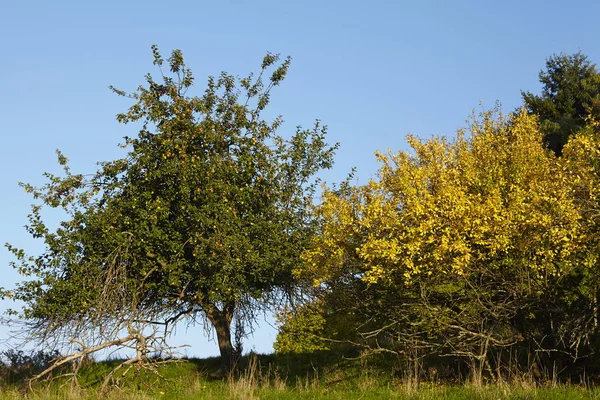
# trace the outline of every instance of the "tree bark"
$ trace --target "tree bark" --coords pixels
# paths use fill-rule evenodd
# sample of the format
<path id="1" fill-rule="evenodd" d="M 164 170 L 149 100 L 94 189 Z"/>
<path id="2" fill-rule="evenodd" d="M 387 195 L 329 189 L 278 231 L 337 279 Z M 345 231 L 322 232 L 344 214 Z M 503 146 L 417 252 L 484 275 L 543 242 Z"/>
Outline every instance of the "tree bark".
<path id="1" fill-rule="evenodd" d="M 221 311 L 215 306 L 213 306 L 205 313 L 215 329 L 218 344 L 221 358 L 221 366 L 224 372 L 230 372 L 234 366 L 235 362 L 235 354 L 231 339 L 231 325 L 233 314 L 233 306 L 229 306 L 225 305 Z"/>

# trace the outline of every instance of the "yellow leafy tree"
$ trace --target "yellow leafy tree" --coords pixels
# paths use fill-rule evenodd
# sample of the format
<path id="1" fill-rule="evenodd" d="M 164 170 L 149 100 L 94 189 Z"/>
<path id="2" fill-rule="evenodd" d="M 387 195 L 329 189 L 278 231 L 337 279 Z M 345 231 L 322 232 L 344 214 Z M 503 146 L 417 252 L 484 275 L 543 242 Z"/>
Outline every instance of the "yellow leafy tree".
<path id="1" fill-rule="evenodd" d="M 408 135 L 411 150 L 376 154 L 381 164 L 378 177 L 364 186 L 325 191 L 322 202 L 316 211 L 323 222 L 321 234 L 314 239 L 311 249 L 304 253 L 304 265 L 296 275 L 310 278 L 315 285 L 325 288 L 336 280 L 354 278 L 385 296 L 384 318 L 374 318 L 381 326 L 393 327 L 393 338 L 416 339 L 404 330 L 420 325 L 418 343 L 427 340 L 468 359 L 475 379 L 481 382 L 483 370 L 489 366 L 490 349 L 514 345 L 529 339 L 540 347 L 576 351 L 589 338 L 583 334 L 569 339 L 564 334 L 574 320 L 566 321 L 567 309 L 585 301 L 580 276 L 595 264 L 592 231 L 582 206 L 594 201 L 595 192 L 588 187 L 596 181 L 586 161 L 568 153 L 587 152 L 584 139 L 561 159 L 545 149 L 536 117 L 521 111 L 507 118 L 493 110 L 475 118 L 468 131 L 459 131 L 454 141 L 439 136 L 426 141 Z M 393 314 L 413 315 L 412 323 L 405 318 L 394 323 Z M 371 324 L 368 333 L 383 333 Z M 560 311 L 549 311 L 551 305 Z"/>

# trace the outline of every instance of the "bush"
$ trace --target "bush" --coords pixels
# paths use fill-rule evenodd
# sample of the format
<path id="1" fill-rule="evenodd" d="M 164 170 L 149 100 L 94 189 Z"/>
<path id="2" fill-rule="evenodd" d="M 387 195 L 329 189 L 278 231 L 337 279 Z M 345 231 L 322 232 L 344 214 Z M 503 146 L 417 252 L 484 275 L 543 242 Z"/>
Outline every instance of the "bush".
<path id="1" fill-rule="evenodd" d="M 46 352 L 42 350 L 34 351 L 27 353 L 22 350 L 9 349 L 5 351 L 0 352 L 0 382 L 8 384 L 13 384 L 35 375 L 48 368 L 53 361 L 60 357 L 60 353 L 55 350 L 51 352 Z"/>

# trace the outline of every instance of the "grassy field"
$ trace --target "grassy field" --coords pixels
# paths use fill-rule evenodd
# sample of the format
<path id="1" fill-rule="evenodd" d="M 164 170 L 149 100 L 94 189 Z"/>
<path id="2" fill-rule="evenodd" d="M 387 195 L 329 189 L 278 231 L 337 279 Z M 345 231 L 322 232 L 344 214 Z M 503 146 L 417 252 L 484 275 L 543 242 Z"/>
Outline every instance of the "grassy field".
<path id="1" fill-rule="evenodd" d="M 220 377 L 217 373 L 219 363 L 217 359 L 197 359 L 183 360 L 163 365 L 158 368 L 161 377 L 151 371 L 144 370 L 130 373 L 124 380 L 120 388 L 114 388 L 102 396 L 98 395 L 98 388 L 104 376 L 118 361 L 101 362 L 92 364 L 83 369 L 79 381 L 81 387 L 73 387 L 61 379 L 55 379 L 51 384 L 37 385 L 33 392 L 25 392 L 23 382 L 0 385 L 0 399 L 95 399 L 102 398 L 119 400 L 166 399 L 265 399 L 338 399 L 342 400 L 365 399 L 440 399 L 459 400 L 490 399 L 600 399 L 600 389 L 561 385 L 547 386 L 537 386 L 525 381 L 508 384 L 495 384 L 478 388 L 465 385 L 445 385 L 428 382 L 423 383 L 416 389 L 405 384 L 391 365 L 385 367 L 334 358 L 328 359 L 323 358 L 258 356 L 245 359 L 243 367 L 235 377 Z"/>

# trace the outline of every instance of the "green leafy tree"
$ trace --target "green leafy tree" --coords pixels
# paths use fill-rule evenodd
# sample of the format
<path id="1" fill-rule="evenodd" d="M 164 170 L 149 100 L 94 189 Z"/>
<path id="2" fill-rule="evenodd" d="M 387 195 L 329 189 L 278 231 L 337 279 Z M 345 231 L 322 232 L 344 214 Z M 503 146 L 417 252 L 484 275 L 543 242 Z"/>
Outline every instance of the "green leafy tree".
<path id="1" fill-rule="evenodd" d="M 70 173 L 66 158 L 59 153 L 59 161 L 66 169 L 63 177 L 48 175 L 49 183 L 40 188 L 24 185 L 42 203 L 33 206 L 28 230 L 34 237 L 43 239 L 47 248 L 39 257 L 30 257 L 22 250 L 8 246 L 19 260 L 13 265 L 24 275 L 30 277 L 15 289 L 3 293 L 26 303 L 22 317 L 32 323 L 31 328 L 49 337 L 65 331 L 98 329 L 109 322 L 127 322 L 127 327 L 142 320 L 167 325 L 184 318 L 189 322 L 207 321 L 214 327 L 224 366 L 229 368 L 236 352 L 232 342 L 232 326 L 236 326 L 238 338 L 250 329 L 256 315 L 295 290 L 294 268 L 298 268 L 301 254 L 316 227 L 309 209 L 316 183 L 315 175 L 319 170 L 330 167 L 336 146 L 325 143 L 326 130 L 318 121 L 310 131 L 299 128 L 288 140 L 276 133 L 282 122 L 281 116 L 268 123 L 260 116 L 269 103 L 271 90 L 284 80 L 290 64 L 289 57 L 280 63 L 278 55 L 266 54 L 259 75 L 240 79 L 223 72 L 218 78 L 210 77 L 204 94 L 198 98 L 185 95 L 195 81 L 178 49 L 166 61 L 153 46 L 154 64 L 161 70 L 161 80 L 146 74 L 146 84 L 132 94 L 110 87 L 118 94 L 136 101 L 127 111 L 116 117 L 122 123 L 141 122 L 139 134 L 133 138 L 125 138 L 126 157 L 101 164 L 97 173 L 91 177 Z M 45 224 L 41 214 L 42 206 L 62 207 L 69 217 L 54 232 Z"/>
<path id="2" fill-rule="evenodd" d="M 571 55 L 561 54 L 550 57 L 546 62 L 546 69 L 539 72 L 539 79 L 543 86 L 541 95 L 536 95 L 529 92 L 522 92 L 525 106 L 529 112 L 539 116 L 545 144 L 558 155 L 562 154 L 562 149 L 567 142 L 570 136 L 585 126 L 588 116 L 600 117 L 600 75 L 594 65 L 583 53 L 579 52 Z"/>

